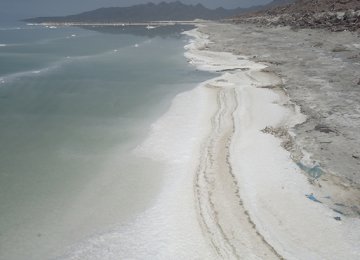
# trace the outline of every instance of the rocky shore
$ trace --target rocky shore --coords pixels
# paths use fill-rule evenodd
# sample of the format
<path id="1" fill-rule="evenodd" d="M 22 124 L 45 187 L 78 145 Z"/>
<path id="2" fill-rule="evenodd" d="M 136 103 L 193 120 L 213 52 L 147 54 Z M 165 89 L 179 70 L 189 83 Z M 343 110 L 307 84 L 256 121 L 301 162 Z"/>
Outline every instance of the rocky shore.
<path id="1" fill-rule="evenodd" d="M 333 31 L 360 31 L 360 1 L 356 0 L 328 1 L 330 0 L 297 0 L 295 3 L 280 7 L 275 8 L 265 11 L 256 12 L 236 17 L 230 20 L 235 23 L 249 23 L 270 26 L 290 26 L 295 29 L 302 28 L 324 28 Z"/>

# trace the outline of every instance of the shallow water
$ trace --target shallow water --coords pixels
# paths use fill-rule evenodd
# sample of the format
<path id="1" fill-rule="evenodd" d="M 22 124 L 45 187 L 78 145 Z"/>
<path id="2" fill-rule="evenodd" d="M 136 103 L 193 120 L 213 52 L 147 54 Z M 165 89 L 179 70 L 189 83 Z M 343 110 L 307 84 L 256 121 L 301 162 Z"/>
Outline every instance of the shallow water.
<path id="1" fill-rule="evenodd" d="M 104 31 L 102 27 L 89 30 L 78 28 L 60 28 L 52 29 L 34 26 L 18 25 L 12 26 L 1 26 L 0 35 L 0 259 L 45 259 L 60 255 L 70 246 L 85 238 L 131 220 L 149 207 L 161 188 L 164 171 L 162 164 L 134 156 L 132 151 L 146 137 L 152 122 L 166 111 L 175 95 L 191 88 L 211 76 L 207 73 L 199 72 L 187 63 L 183 55 L 186 38 L 181 36 L 178 29 L 150 34 L 145 30 L 127 31 L 120 30 Z"/>

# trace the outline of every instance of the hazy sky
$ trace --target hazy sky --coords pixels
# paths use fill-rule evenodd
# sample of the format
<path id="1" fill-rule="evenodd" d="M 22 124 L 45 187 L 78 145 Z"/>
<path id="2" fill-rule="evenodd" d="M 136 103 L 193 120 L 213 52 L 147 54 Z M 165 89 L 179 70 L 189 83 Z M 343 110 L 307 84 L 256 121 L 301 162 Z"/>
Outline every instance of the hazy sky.
<path id="1" fill-rule="evenodd" d="M 62 15 L 71 14 L 94 9 L 101 7 L 114 6 L 128 6 L 141 3 L 153 2 L 156 3 L 164 1 L 171 2 L 174 0 L 0 0 L 0 20 L 16 20 L 22 18 L 37 16 L 58 15 Z M 201 3 L 208 7 L 213 8 L 221 6 L 226 8 L 245 7 L 271 2 L 271 0 L 180 0 L 184 3 L 190 4 Z"/>

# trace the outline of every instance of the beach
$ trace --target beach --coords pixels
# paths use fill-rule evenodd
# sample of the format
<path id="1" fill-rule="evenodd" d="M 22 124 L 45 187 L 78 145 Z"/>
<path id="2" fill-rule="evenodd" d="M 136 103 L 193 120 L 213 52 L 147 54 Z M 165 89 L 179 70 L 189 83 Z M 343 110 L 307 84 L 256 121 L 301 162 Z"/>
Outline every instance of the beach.
<path id="1" fill-rule="evenodd" d="M 20 259 L 31 253 L 27 259 L 316 259 L 360 259 L 359 124 L 360 47 L 357 36 L 349 32 L 333 33 L 322 30 L 293 30 L 287 27 L 261 27 L 249 24 L 231 24 L 196 21 L 196 28 L 180 35 L 152 34 L 145 27 L 138 31 L 123 31 L 124 25 L 90 28 L 91 32 L 70 27 L 35 29 L 45 38 L 40 42 L 26 43 L 30 51 L 38 51 L 39 46 L 60 50 L 59 57 L 45 69 L 24 69 L 5 74 L 0 81 L 2 96 L 9 106 L 0 119 L 8 124 L 7 134 L 21 136 L 21 143 L 8 142 L 7 157 L 20 153 L 18 168 L 10 163 L 0 177 L 8 181 L 7 202 L 0 226 L 5 230 L 0 259 Z M 67 46 L 77 46 L 78 50 L 69 58 Z M 22 175 L 28 165 L 34 165 L 26 180 Z M 38 153 L 21 153 L 25 144 Z M 87 39 L 93 39 L 95 46 L 82 47 Z M 18 119 L 26 119 L 21 132 L 18 126 Z M 1 48 L 16 48 L 6 41 Z M 27 139 L 29 129 L 33 129 L 34 138 Z M 21 97 L 23 93 L 32 93 L 32 99 Z M 95 63 L 96 73 L 88 75 Z M 24 199 L 26 194 L 32 195 L 30 202 Z M 45 153 L 51 159 L 44 163 Z M 24 186 L 19 194 L 19 183 Z M 52 83 L 57 88 L 49 89 Z"/>
<path id="2" fill-rule="evenodd" d="M 207 91 L 214 93 L 213 103 L 218 105 L 211 118 L 211 129 L 203 142 L 195 178 L 194 189 L 199 219 L 203 232 L 220 259 L 359 259 L 359 240 L 360 236 L 358 171 L 359 164 L 357 160 L 358 144 L 357 89 L 358 63 L 348 57 L 358 51 L 357 37 L 349 33 L 335 35 L 325 31 L 307 30 L 294 32 L 288 28 L 261 28 L 250 25 L 211 24 L 199 26 L 199 29 L 188 34 L 196 39 L 188 48 L 187 58 L 200 69 L 219 72 L 221 76 L 206 84 Z M 326 47 L 319 52 L 313 49 L 316 42 L 325 38 L 322 42 Z M 336 51 L 346 45 L 346 51 Z M 351 137 L 339 133 L 345 130 Z M 346 122 L 343 117 L 356 119 Z M 332 55 L 326 56 L 326 48 Z M 324 116 L 326 110 L 331 116 Z"/>
<path id="3" fill-rule="evenodd" d="M 263 49 L 250 49 L 252 40 L 244 33 L 268 36 L 257 31 L 257 27 L 203 22 L 197 25 L 197 29 L 185 32 L 191 39 L 185 47 L 185 56 L 189 63 L 199 70 L 215 73 L 213 78 L 202 83 L 193 89 L 179 94 L 174 98 L 168 111 L 152 124 L 148 137 L 133 150 L 134 155 L 162 163 L 165 168 L 164 181 L 153 205 L 132 221 L 113 230 L 93 237 L 79 244 L 61 259 L 115 259 L 119 258 L 186 259 L 359 259 L 360 221 L 353 206 L 358 205 L 356 184 L 343 178 L 327 172 L 322 160 L 314 162 L 314 147 L 302 142 L 301 127 L 314 120 L 292 96 L 286 89 L 292 76 L 297 75 L 295 70 L 286 76 L 277 72 L 270 61 L 262 60 L 261 53 L 272 55 L 263 38 Z M 272 28 L 274 32 L 290 29 Z"/>

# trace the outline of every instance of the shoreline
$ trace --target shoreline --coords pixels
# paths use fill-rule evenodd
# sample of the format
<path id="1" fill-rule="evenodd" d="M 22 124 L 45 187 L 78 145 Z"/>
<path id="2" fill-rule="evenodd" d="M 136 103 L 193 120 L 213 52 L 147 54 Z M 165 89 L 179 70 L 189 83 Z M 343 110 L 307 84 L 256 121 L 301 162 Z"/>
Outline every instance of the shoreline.
<path id="1" fill-rule="evenodd" d="M 307 120 L 293 128 L 290 135 L 281 128 L 268 128 L 263 130 L 282 139 L 282 146 L 291 153 L 294 160 L 302 170 L 319 194 L 331 198 L 321 201 L 346 216 L 359 217 L 360 213 L 359 203 L 360 197 L 359 152 L 359 145 L 360 136 L 359 132 L 360 122 L 358 115 L 359 93 L 358 82 L 359 78 L 360 60 L 358 53 L 360 45 L 356 44 L 358 37 L 349 32 L 335 33 L 324 30 L 305 29 L 295 32 L 288 27 L 273 27 L 266 28 L 253 25 L 214 24 L 209 26 L 210 30 L 203 29 L 217 41 L 210 47 L 217 51 L 227 51 L 237 54 L 248 55 L 251 60 L 268 65 L 268 71 L 272 71 L 283 79 L 283 83 L 269 88 L 283 93 L 291 99 L 291 106 L 296 105 L 300 107 L 302 113 L 307 114 Z"/>
<path id="2" fill-rule="evenodd" d="M 131 223 L 112 232 L 102 234 L 87 241 L 65 259 L 78 259 L 90 252 L 94 259 L 107 257 L 111 259 L 124 258 L 189 259 L 358 259 L 360 255 L 358 244 L 360 237 L 360 220 L 336 212 L 324 203 L 318 203 L 309 199 L 310 194 L 318 195 L 316 188 L 309 182 L 307 177 L 293 160 L 291 151 L 287 150 L 281 139 L 270 133 L 275 129 L 284 129 L 291 138 L 295 138 L 294 126 L 305 122 L 305 117 L 280 86 L 284 84 L 284 78 L 270 69 L 269 64 L 252 60 L 250 56 L 217 49 L 225 46 L 232 49 L 232 44 L 219 43 L 214 47 L 214 38 L 219 32 L 214 30 L 214 24 L 200 25 L 197 29 L 184 33 L 192 38 L 187 46 L 185 56 L 196 69 L 217 73 L 213 78 L 201 83 L 193 89 L 179 94 L 173 99 L 169 110 L 154 123 L 147 139 L 134 151 L 135 155 L 163 163 L 166 168 L 164 182 L 153 206 L 135 218 Z M 203 30 L 210 30 L 214 34 L 206 34 Z M 336 220 L 340 215 L 341 221 Z"/>
<path id="3" fill-rule="evenodd" d="M 230 148 L 233 144 L 233 140 L 237 130 L 236 125 L 242 116 L 238 117 L 234 116 L 241 107 L 239 97 L 246 94 L 247 88 L 252 88 L 252 85 L 266 85 L 277 80 L 261 72 L 266 66 L 250 62 L 244 57 L 237 57 L 227 53 L 217 53 L 204 50 L 209 43 L 205 36 L 196 31 L 186 33 L 190 36 L 195 37 L 195 41 L 188 46 L 188 52 L 186 56 L 191 62 L 200 69 L 218 72 L 222 70 L 222 74 L 205 85 L 208 91 L 214 93 L 215 97 L 213 102 L 218 105 L 210 120 L 212 123 L 211 130 L 203 141 L 199 164 L 196 173 L 194 186 L 200 225 L 212 248 L 220 258 L 240 259 L 259 258 L 275 259 L 282 258 L 272 245 L 268 243 L 256 227 L 245 207 L 240 193 L 237 175 L 232 160 L 233 154 Z M 250 72 L 258 73 L 260 77 L 263 76 L 263 83 L 257 82 L 248 76 Z"/>
<path id="4" fill-rule="evenodd" d="M 356 259 L 360 254 L 356 247 L 356 243 L 360 229 L 360 219 L 347 218 L 322 203 L 315 203 L 308 199 L 316 191 L 298 166 L 291 158 L 291 154 L 282 147 L 281 140 L 265 132 L 266 127 L 283 128 L 290 132 L 290 136 L 294 136 L 290 129 L 306 121 L 299 108 L 292 103 L 285 93 L 276 92 L 271 89 L 282 84 L 282 79 L 265 65 L 261 68 L 258 63 L 249 61 L 243 56 L 211 50 L 212 43 L 206 35 L 193 31 L 187 34 L 196 38 L 185 56 L 200 69 L 224 73 L 207 86 L 210 90 L 216 92 L 218 111 L 211 117 L 212 129 L 204 141 L 194 185 L 200 224 L 213 249 L 220 257 L 237 258 L 265 257 L 269 259 L 296 259 L 320 259 L 346 256 L 347 259 Z M 342 227 L 337 222 L 342 217 Z M 321 236 L 328 239 L 322 241 Z"/>
<path id="5" fill-rule="evenodd" d="M 108 23 L 104 23 L 82 22 L 55 22 L 33 23 L 26 23 L 26 25 L 31 26 L 66 26 L 64 27 L 71 26 L 108 26 L 118 27 L 135 26 L 163 26 L 184 25 L 196 25 L 200 23 L 197 21 L 150 21 L 148 22 L 124 22 Z M 203 23 L 207 21 L 205 21 L 200 22 Z M 153 28 L 148 28 L 151 29 L 155 29 Z"/>

